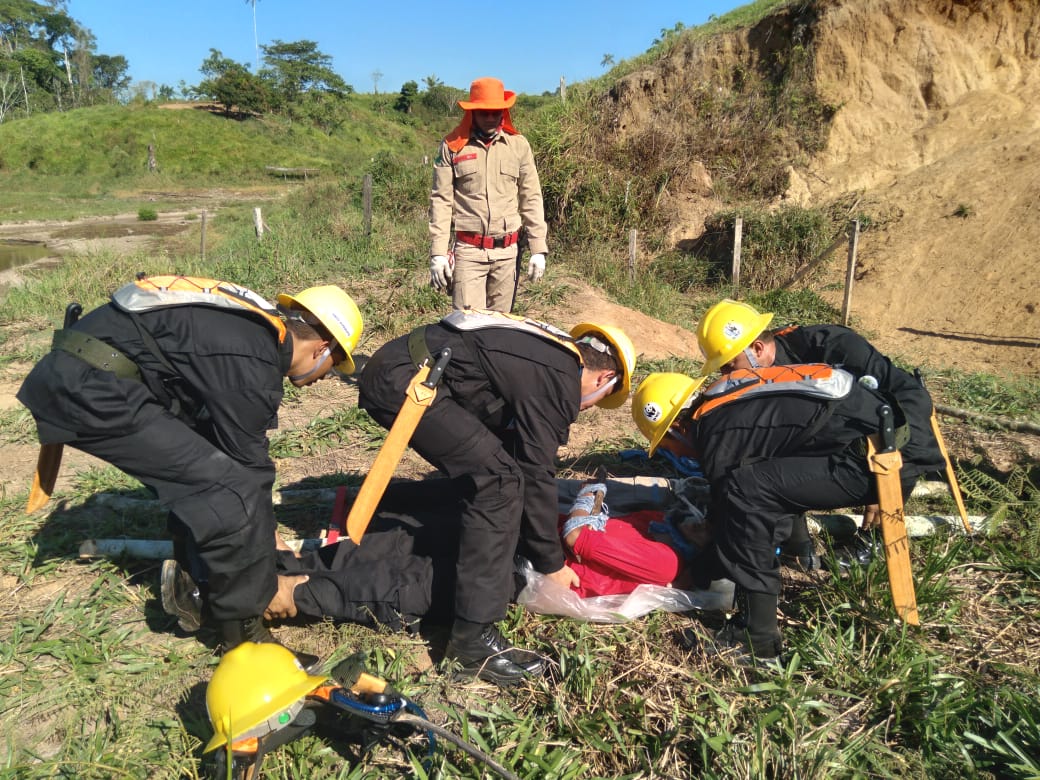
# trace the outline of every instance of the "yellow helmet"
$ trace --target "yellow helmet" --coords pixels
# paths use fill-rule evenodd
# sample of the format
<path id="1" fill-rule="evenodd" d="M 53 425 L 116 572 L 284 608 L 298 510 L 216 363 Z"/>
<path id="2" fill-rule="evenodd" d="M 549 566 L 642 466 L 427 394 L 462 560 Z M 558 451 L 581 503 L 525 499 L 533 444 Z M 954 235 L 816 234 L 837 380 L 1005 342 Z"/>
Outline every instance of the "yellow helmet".
<path id="1" fill-rule="evenodd" d="M 344 291 L 336 285 L 325 285 L 308 288 L 295 295 L 279 294 L 277 301 L 283 307 L 290 310 L 303 310 L 311 314 L 345 352 L 347 358 L 334 366 L 337 370 L 347 374 L 352 374 L 356 368 L 351 354 L 360 340 L 363 330 L 363 321 L 362 316 L 354 300 Z"/>
<path id="2" fill-rule="evenodd" d="M 651 457 L 684 406 L 705 381 L 705 377 L 692 378 L 680 373 L 652 373 L 641 382 L 634 395 L 632 402 L 632 416 L 637 426 L 650 443 L 648 450 Z"/>
<path id="3" fill-rule="evenodd" d="M 729 299 L 724 299 L 710 308 L 704 315 L 698 324 L 697 333 L 698 344 L 705 359 L 701 372 L 702 377 L 714 372 L 732 360 L 751 344 L 769 325 L 774 315 L 770 313 L 760 313 L 750 305 Z"/>
<path id="4" fill-rule="evenodd" d="M 617 327 L 586 322 L 574 326 L 570 332 L 571 337 L 577 340 L 589 334 L 600 336 L 606 341 L 621 364 L 621 373 L 617 389 L 596 403 L 601 408 L 612 409 L 620 407 L 627 401 L 631 386 L 631 376 L 634 371 L 636 362 L 636 354 L 632 342 L 622 330 Z"/>
<path id="5" fill-rule="evenodd" d="M 206 689 L 207 712 L 215 733 L 203 750 L 209 752 L 225 744 L 250 736 L 263 736 L 291 723 L 300 708 L 306 695 L 326 682 L 326 678 L 307 674 L 291 651 L 280 644 L 243 642 L 224 654 Z"/>

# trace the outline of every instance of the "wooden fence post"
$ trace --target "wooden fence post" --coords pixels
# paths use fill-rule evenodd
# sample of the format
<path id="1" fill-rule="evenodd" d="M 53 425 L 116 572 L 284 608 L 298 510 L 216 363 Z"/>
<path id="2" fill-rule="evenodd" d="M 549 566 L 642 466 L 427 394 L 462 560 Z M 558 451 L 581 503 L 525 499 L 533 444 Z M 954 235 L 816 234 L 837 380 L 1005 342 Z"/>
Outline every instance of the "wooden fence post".
<path id="1" fill-rule="evenodd" d="M 157 162 L 155 152 L 155 144 L 149 144 L 147 148 L 148 156 L 148 172 L 154 173 L 157 169 Z"/>
<path id="2" fill-rule="evenodd" d="M 636 275 L 636 251 L 638 230 L 631 229 L 629 239 L 629 256 L 628 263 L 629 281 L 634 284 Z"/>
<path id="3" fill-rule="evenodd" d="M 202 260 L 205 260 L 206 244 L 206 227 L 207 213 L 204 208 L 201 213 L 201 226 L 200 249 L 200 255 Z"/>
<path id="4" fill-rule="evenodd" d="M 842 324 L 848 327 L 850 315 L 851 302 L 858 244 L 859 230 L 860 225 L 859 220 L 852 220 L 849 241 L 849 245 L 842 314 Z"/>
<path id="5" fill-rule="evenodd" d="M 559 86 L 561 101 L 566 103 L 566 84 L 565 79 L 562 75 L 560 78 L 560 88 Z"/>
<path id="6" fill-rule="evenodd" d="M 363 208 L 364 234 L 367 239 L 371 236 L 372 215 L 372 178 L 371 174 L 366 174 L 363 179 Z"/>
<path id="7" fill-rule="evenodd" d="M 262 240 L 262 238 L 264 231 L 264 224 L 260 207 L 253 208 L 253 220 L 255 232 L 258 241 Z"/>
<path id="8" fill-rule="evenodd" d="M 740 275 L 742 238 L 742 227 L 743 221 L 741 216 L 737 216 L 734 228 L 734 239 L 731 277 L 733 286 L 733 295 L 735 299 L 739 299 Z"/>

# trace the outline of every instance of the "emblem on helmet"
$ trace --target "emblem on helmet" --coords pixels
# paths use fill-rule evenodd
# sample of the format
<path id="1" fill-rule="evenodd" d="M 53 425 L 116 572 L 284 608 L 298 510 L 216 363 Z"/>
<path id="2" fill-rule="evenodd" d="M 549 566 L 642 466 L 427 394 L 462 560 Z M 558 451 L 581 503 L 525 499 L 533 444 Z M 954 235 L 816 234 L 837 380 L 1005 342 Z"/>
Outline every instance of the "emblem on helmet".
<path id="1" fill-rule="evenodd" d="M 739 338 L 743 334 L 743 329 L 739 323 L 730 321 L 723 326 L 723 333 L 726 338 L 733 341 Z"/>
<path id="2" fill-rule="evenodd" d="M 643 407 L 643 413 L 645 418 L 652 423 L 655 423 L 661 420 L 663 415 L 663 411 L 660 405 L 655 402 L 648 402 Z"/>

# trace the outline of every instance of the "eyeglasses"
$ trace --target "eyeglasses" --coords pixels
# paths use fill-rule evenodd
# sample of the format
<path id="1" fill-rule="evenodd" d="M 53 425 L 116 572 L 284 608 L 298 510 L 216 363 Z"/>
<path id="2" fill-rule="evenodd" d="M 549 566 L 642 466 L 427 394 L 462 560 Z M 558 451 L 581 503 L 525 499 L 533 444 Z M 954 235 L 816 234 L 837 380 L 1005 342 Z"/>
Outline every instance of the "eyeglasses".
<path id="1" fill-rule="evenodd" d="M 577 343 L 587 344 L 597 351 L 605 354 L 612 357 L 613 355 L 610 345 L 596 337 L 591 335 L 587 335 L 578 339 Z"/>

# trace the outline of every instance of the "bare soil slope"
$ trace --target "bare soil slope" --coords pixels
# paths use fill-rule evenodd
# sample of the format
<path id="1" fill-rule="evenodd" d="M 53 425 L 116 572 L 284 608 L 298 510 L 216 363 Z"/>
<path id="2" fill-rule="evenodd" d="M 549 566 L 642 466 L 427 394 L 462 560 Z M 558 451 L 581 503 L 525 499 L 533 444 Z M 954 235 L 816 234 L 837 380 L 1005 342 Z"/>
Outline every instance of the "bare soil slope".
<path id="1" fill-rule="evenodd" d="M 638 133 L 641 124 L 657 120 L 683 90 L 741 66 L 766 61 L 776 49 L 811 41 L 817 85 L 824 99 L 839 107 L 824 151 L 790 174 L 787 202 L 818 206 L 850 195 L 858 201 L 855 213 L 868 214 L 872 223 L 860 238 L 852 315 L 882 349 L 925 365 L 1040 375 L 1040 135 L 1040 10 L 1033 0 L 823 0 L 813 15 L 801 5 L 738 33 L 681 47 L 652 70 L 631 74 L 618 90 L 617 130 Z M 718 206 L 699 181 L 683 192 L 672 192 L 680 218 L 673 235 L 678 240 L 696 236 L 699 221 Z M 843 261 L 833 262 L 834 282 L 843 279 Z"/>

